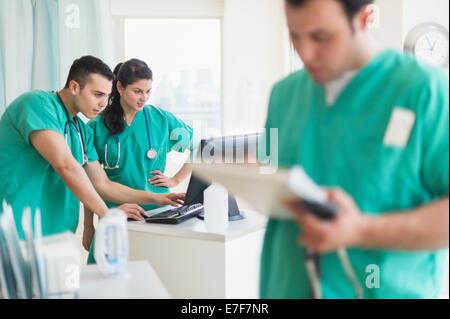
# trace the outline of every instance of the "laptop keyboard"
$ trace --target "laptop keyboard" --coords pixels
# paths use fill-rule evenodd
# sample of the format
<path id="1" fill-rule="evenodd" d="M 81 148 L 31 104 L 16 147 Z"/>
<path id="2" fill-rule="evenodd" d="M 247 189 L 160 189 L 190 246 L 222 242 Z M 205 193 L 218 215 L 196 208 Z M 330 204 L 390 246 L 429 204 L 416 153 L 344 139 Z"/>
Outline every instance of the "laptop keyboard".
<path id="1" fill-rule="evenodd" d="M 151 222 L 168 223 L 178 223 L 187 219 L 195 216 L 199 214 L 203 211 L 203 204 L 197 203 L 198 204 L 187 205 L 175 208 L 169 210 L 155 215 L 150 217 L 146 218 L 146 222 L 153 223 Z"/>

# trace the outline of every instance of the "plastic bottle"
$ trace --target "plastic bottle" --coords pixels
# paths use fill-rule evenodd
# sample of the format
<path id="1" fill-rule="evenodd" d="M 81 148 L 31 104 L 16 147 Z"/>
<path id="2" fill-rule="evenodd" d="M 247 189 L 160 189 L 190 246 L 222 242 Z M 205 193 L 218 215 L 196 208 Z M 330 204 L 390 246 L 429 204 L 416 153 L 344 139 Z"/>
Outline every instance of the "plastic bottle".
<path id="1" fill-rule="evenodd" d="M 96 232 L 94 255 L 97 263 L 102 273 L 107 276 L 125 274 L 127 269 L 129 248 L 127 224 L 127 219 L 126 215 L 122 210 L 115 208 L 108 211 L 104 217 L 100 219 Z"/>
<path id="2" fill-rule="evenodd" d="M 204 191 L 204 204 L 205 226 L 207 231 L 214 233 L 225 234 L 228 226 L 228 193 L 226 189 L 222 186 L 218 184 L 213 184 Z"/>

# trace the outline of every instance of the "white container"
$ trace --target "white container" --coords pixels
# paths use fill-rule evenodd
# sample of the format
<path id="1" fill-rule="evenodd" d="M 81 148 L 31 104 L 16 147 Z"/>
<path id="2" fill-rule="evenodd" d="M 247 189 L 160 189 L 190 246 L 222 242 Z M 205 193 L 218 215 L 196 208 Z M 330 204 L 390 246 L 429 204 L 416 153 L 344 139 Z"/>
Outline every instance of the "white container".
<path id="1" fill-rule="evenodd" d="M 228 226 L 228 193 L 226 189 L 221 185 L 217 184 L 213 184 L 204 191 L 204 215 L 205 227 L 208 232 L 214 233 L 225 234 Z"/>
<path id="2" fill-rule="evenodd" d="M 128 259 L 129 248 L 127 224 L 127 218 L 125 213 L 119 209 L 110 209 L 100 221 L 96 230 L 94 256 L 99 267 L 102 273 L 107 276 L 112 275 L 119 275 L 126 274 Z"/>

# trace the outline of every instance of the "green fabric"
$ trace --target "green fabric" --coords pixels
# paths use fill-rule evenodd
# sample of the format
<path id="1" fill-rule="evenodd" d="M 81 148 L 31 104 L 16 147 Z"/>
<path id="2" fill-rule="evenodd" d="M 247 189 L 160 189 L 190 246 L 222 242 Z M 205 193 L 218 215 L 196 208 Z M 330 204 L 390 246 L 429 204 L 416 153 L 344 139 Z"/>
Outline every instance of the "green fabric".
<path id="1" fill-rule="evenodd" d="M 149 173 L 154 170 L 158 170 L 164 173 L 166 162 L 166 154 L 172 150 L 182 152 L 187 148 L 192 146 L 192 128 L 177 118 L 171 113 L 150 105 L 146 105 L 149 122 L 152 147 L 157 151 L 157 157 L 154 159 L 148 159 L 146 154 L 149 149 L 149 144 L 147 134 L 147 129 L 144 112 L 138 112 L 131 125 L 125 124 L 125 130 L 120 135 L 120 160 L 118 169 L 105 169 L 109 179 L 134 189 L 145 190 L 154 193 L 168 193 L 169 189 L 165 187 L 155 187 L 148 182 L 148 179 L 156 175 Z M 108 132 L 103 121 L 103 114 L 94 119 L 87 124 L 94 130 L 94 143 L 100 162 L 104 165 L 105 149 L 105 143 Z M 110 167 L 114 167 L 117 161 L 118 153 L 118 146 L 115 136 L 111 136 L 108 141 L 108 155 L 107 159 Z M 159 207 L 153 204 L 141 205 L 146 210 L 154 209 Z M 106 202 L 109 207 L 117 206 L 117 204 Z"/>
<path id="2" fill-rule="evenodd" d="M 368 214 L 382 214 L 390 211 L 407 210 L 427 203 L 449 194 L 449 79 L 443 72 L 421 64 L 411 57 L 388 50 L 379 54 L 365 67 L 356 76 L 341 93 L 333 106 L 326 107 L 324 87 L 314 83 L 305 70 L 294 73 L 274 86 L 270 100 L 266 128 L 279 128 L 279 166 L 284 167 L 300 164 L 319 185 L 338 186 L 351 195 L 361 210 Z M 411 252 L 361 249 L 356 247 L 348 249 L 349 257 L 364 290 L 364 298 L 434 298 L 441 291 L 448 250 Z M 310 298 L 309 282 L 306 274 L 302 249 L 298 243 L 299 227 L 293 222 L 270 219 L 267 227 L 261 260 L 261 273 L 260 294 L 262 298 Z M 323 294 L 325 298 L 354 298 L 354 293 L 335 252 L 321 256 L 320 265 Z M 406 147 L 384 146 L 383 139 L 394 107 L 403 107 L 416 113 L 416 120 Z M 372 264 L 378 266 L 380 271 L 380 288 L 366 288 L 366 280 L 372 272 L 366 272 L 366 267 Z"/>
<path id="3" fill-rule="evenodd" d="M 64 136 L 64 130 L 67 118 L 64 108 L 55 93 L 35 90 L 23 94 L 11 103 L 0 120 L 0 173 L 0 201 L 6 200 L 13 208 L 16 223 L 20 237 L 24 238 L 21 223 L 22 210 L 26 207 L 30 207 L 33 212 L 36 208 L 40 208 L 42 215 L 42 230 L 44 236 L 66 231 L 75 232 L 78 224 L 79 210 L 79 201 L 70 191 L 63 181 L 51 166 L 37 151 L 30 143 L 29 136 L 32 131 L 39 130 L 53 130 Z M 82 150 L 76 129 L 73 123 L 68 126 L 67 141 L 74 157 L 81 163 L 82 159 Z M 92 130 L 79 119 L 87 150 L 88 161 L 94 161 L 98 160 L 92 141 Z"/>

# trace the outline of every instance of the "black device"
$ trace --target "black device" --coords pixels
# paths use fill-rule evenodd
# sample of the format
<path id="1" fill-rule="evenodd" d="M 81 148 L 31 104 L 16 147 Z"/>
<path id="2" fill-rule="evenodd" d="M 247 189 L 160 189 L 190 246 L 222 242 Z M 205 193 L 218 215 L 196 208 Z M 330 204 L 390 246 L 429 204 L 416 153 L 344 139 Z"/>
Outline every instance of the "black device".
<path id="1" fill-rule="evenodd" d="M 190 218 L 194 217 L 203 212 L 203 192 L 209 185 L 203 182 L 192 174 L 188 186 L 185 199 L 185 205 L 162 212 L 154 215 L 150 217 L 145 218 L 145 221 L 149 223 L 178 224 Z"/>
<path id="2" fill-rule="evenodd" d="M 335 218 L 338 213 L 339 208 L 335 204 L 328 202 L 324 203 L 316 202 L 318 201 L 306 200 L 300 200 L 299 203 L 300 207 L 314 215 L 320 219 L 329 220 Z"/>
<path id="3" fill-rule="evenodd" d="M 320 219 L 325 220 L 331 220 L 335 218 L 338 213 L 339 207 L 333 203 L 327 202 L 324 203 L 316 201 L 310 200 L 301 200 L 297 203 L 301 208 L 312 214 Z M 321 259 L 319 254 L 312 250 L 304 248 L 305 259 L 313 264 L 317 278 L 321 278 L 320 265 Z M 313 289 L 312 283 L 311 282 L 310 291 L 311 296 L 315 296 L 315 293 Z"/>
<path id="4" fill-rule="evenodd" d="M 196 216 L 203 215 L 203 192 L 209 185 L 194 175 L 192 173 L 188 186 L 185 199 L 185 205 L 165 211 L 144 219 L 149 223 L 178 224 L 188 219 Z M 229 220 L 236 220 L 244 218 L 240 213 L 235 199 L 229 196 Z M 203 219 L 203 217 L 198 218 Z"/>

